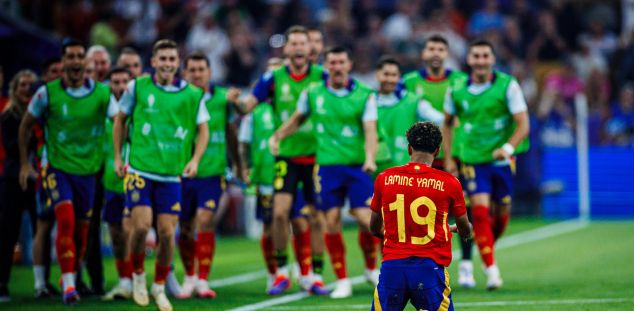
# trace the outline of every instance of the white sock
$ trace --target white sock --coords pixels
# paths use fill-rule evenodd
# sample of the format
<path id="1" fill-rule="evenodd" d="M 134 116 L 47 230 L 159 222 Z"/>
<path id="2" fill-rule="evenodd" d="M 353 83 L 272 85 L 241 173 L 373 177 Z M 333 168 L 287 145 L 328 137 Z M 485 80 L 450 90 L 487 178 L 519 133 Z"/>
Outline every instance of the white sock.
<path id="1" fill-rule="evenodd" d="M 131 289 L 132 287 L 132 283 L 130 278 L 126 278 L 124 277 L 119 279 L 119 286 L 124 288 L 128 288 Z"/>
<path id="2" fill-rule="evenodd" d="M 68 290 L 70 288 L 74 288 L 75 286 L 75 277 L 74 273 L 63 273 L 62 275 L 62 279 L 63 283 L 64 291 Z"/>
<path id="3" fill-rule="evenodd" d="M 289 272 L 288 265 L 280 267 L 278 267 L 277 274 L 278 275 L 282 275 L 287 277 L 289 276 Z"/>
<path id="4" fill-rule="evenodd" d="M 164 293 L 165 289 L 165 285 L 163 284 L 161 284 L 153 283 L 151 288 L 152 292 L 159 291 L 163 291 Z"/>
<path id="5" fill-rule="evenodd" d="M 46 284 L 45 277 L 45 267 L 42 265 L 34 265 L 33 268 L 35 283 L 35 290 L 45 288 Z"/>

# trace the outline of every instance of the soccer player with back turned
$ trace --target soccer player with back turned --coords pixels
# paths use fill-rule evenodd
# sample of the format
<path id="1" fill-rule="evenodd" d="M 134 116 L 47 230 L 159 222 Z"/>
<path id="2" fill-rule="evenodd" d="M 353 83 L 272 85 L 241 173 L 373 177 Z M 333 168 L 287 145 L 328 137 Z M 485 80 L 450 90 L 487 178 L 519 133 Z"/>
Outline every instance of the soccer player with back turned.
<path id="1" fill-rule="evenodd" d="M 528 150 L 527 136 L 529 131 L 527 106 L 518 82 L 514 77 L 494 70 L 495 58 L 493 46 L 489 41 L 480 40 L 470 43 L 468 51 L 467 62 L 471 70 L 470 78 L 459 85 L 453 85 L 447 92 L 444 105 L 445 119 L 443 130 L 445 154 L 450 154 L 452 145 L 454 117 L 458 117 L 463 130 L 462 146 L 459 158 L 463 161 L 462 173 L 472 206 L 473 220 L 476 242 L 484 264 L 487 277 L 487 288 L 491 290 L 501 287 L 503 282 L 494 257 L 494 244 L 506 228 L 510 215 L 512 187 L 512 167 L 514 163 L 513 155 Z M 446 171 L 457 175 L 456 162 L 450 157 L 446 157 L 445 162 Z"/>
<path id="2" fill-rule="evenodd" d="M 407 132 L 409 163 L 388 169 L 376 178 L 371 206 L 372 212 L 370 228 L 374 235 L 384 238 L 383 260 L 379 282 L 374 295 L 372 310 L 403 310 L 410 300 L 416 310 L 453 310 L 448 269 L 452 257 L 451 232 L 458 232 L 463 239 L 469 239 L 473 233 L 467 217 L 464 199 L 460 182 L 450 174 L 430 167 L 439 152 L 442 139 L 439 127 L 430 122 L 419 122 L 410 127 Z M 456 221 L 457 227 L 448 225 L 448 215 L 451 211 Z"/>
<path id="3" fill-rule="evenodd" d="M 463 72 L 445 68 L 445 62 L 449 55 L 449 42 L 442 35 L 433 35 L 426 39 L 421 52 L 421 57 L 424 64 L 424 68 L 409 73 L 404 76 L 402 82 L 404 88 L 416 94 L 422 101 L 421 109 L 424 115 L 424 120 L 429 120 L 440 126 L 444 120 L 444 99 L 447 89 L 453 84 L 463 84 L 469 77 Z M 469 289 L 475 286 L 475 280 L 473 276 L 473 265 L 471 260 L 473 245 L 472 240 L 460 240 L 462 257 L 460 262 L 458 284 Z M 453 132 L 452 152 L 451 156 L 459 165 L 459 156 L 462 140 L 462 130 L 460 126 L 455 126 Z M 436 169 L 444 169 L 444 160 L 446 156 L 442 150 L 432 165 Z M 467 201 L 467 213 L 471 220 L 471 210 Z"/>

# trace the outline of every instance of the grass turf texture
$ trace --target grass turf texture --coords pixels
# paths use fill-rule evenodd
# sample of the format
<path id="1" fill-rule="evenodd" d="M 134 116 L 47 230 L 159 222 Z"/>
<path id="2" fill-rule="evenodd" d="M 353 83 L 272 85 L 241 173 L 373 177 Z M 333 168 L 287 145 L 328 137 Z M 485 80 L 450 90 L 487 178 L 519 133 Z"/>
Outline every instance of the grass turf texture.
<path id="1" fill-rule="evenodd" d="M 477 288 L 468 290 L 457 287 L 457 260 L 450 267 L 453 299 L 458 309 L 483 310 L 634 310 L 634 266 L 630 263 L 634 254 L 634 247 L 630 238 L 634 233 L 634 222 L 593 222 L 588 226 L 576 231 L 499 250 L 497 258 L 505 283 L 503 288 L 494 292 L 485 291 L 485 277 L 476 251 L 474 255 L 475 276 L 478 283 Z M 218 240 L 211 276 L 215 280 L 264 269 L 258 242 L 236 237 L 223 237 Z M 187 300 L 171 300 L 175 310 L 225 310 L 272 299 L 264 294 L 265 277 L 253 281 L 217 288 L 218 298 L 214 300 L 191 299 Z M 30 267 L 16 266 L 13 271 L 10 286 L 12 302 L 0 304 L 0 310 L 68 310 L 59 297 L 43 301 L 33 299 L 33 275 Z M 354 286 L 354 296 L 348 299 L 334 300 L 324 297 L 312 297 L 268 308 L 270 310 L 295 310 L 330 309 L 334 310 L 361 309 L 368 310 L 372 300 L 373 288 L 364 283 Z M 97 310 L 155 310 L 153 303 L 147 308 L 139 308 L 131 301 L 102 302 L 96 297 L 89 297 L 81 300 L 74 309 Z M 363 274 L 362 258 L 357 242 L 356 228 L 352 226 L 345 229 L 349 275 L 355 276 Z M 513 219 L 505 236 L 527 231 L 546 225 L 546 221 L 535 219 Z M 116 283 L 116 274 L 112 258 L 106 258 L 104 264 L 108 290 Z M 148 257 L 146 264 L 149 285 L 152 279 L 154 259 Z M 332 270 L 326 259 L 325 276 L 327 283 L 334 280 Z M 596 298 L 628 298 L 623 301 L 576 301 Z M 178 257 L 176 263 L 178 277 L 182 280 L 182 267 Z M 501 305 L 478 305 L 473 302 L 501 302 Z M 54 266 L 52 280 L 59 278 L 59 268 Z M 288 293 L 298 293 L 298 286 L 294 283 Z M 523 303 L 520 305 L 511 305 L 507 302 Z M 538 301 L 548 301 L 545 306 Z M 454 249 L 459 245 L 454 240 Z M 406 310 L 414 310 L 409 305 Z"/>

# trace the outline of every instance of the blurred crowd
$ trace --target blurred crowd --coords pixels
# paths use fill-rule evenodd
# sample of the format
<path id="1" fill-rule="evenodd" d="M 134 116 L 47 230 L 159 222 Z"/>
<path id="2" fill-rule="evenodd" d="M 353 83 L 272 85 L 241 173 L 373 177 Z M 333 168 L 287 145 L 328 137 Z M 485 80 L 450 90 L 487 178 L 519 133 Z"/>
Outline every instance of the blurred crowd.
<path id="1" fill-rule="evenodd" d="M 301 24 L 320 29 L 324 33 L 324 45 L 347 44 L 355 57 L 354 76 L 372 86 L 377 86 L 374 77 L 374 63 L 383 54 L 394 54 L 404 64 L 403 73 L 420 67 L 420 49 L 425 38 L 434 32 L 449 38 L 451 53 L 448 68 L 463 68 L 466 43 L 476 37 L 484 37 L 496 44 L 499 70 L 514 74 L 520 80 L 533 117 L 534 141 L 545 146 L 565 147 L 574 145 L 575 118 L 574 99 L 577 93 L 586 93 L 590 112 L 590 143 L 594 145 L 634 145 L 634 0 L 579 1 L 563 0 L 341 0 L 261 0 L 257 1 L 215 0 L 16 0 L 15 14 L 60 37 L 68 36 L 105 47 L 115 60 L 123 47 L 132 46 L 140 52 L 147 68 L 151 44 L 159 38 L 170 38 L 179 43 L 183 53 L 202 50 L 211 61 L 214 82 L 246 88 L 264 68 L 267 58 L 279 55 L 283 40 L 282 31 L 292 24 Z"/>

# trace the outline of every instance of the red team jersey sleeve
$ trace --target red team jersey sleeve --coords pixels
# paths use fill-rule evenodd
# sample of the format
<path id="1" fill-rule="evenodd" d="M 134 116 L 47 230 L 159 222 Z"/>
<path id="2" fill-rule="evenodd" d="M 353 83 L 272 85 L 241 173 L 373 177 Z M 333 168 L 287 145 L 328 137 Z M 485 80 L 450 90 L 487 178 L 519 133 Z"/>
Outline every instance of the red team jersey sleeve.
<path id="1" fill-rule="evenodd" d="M 451 263 L 451 234 L 448 223 L 450 210 L 454 216 L 462 216 L 466 211 L 462 189 L 457 179 L 448 173 L 417 163 L 409 163 L 402 166 L 391 168 L 380 174 L 375 183 L 375 194 L 372 201 L 371 208 L 374 212 L 382 212 L 384 225 L 384 261 L 414 257 L 430 258 L 440 265 L 447 266 Z"/>

